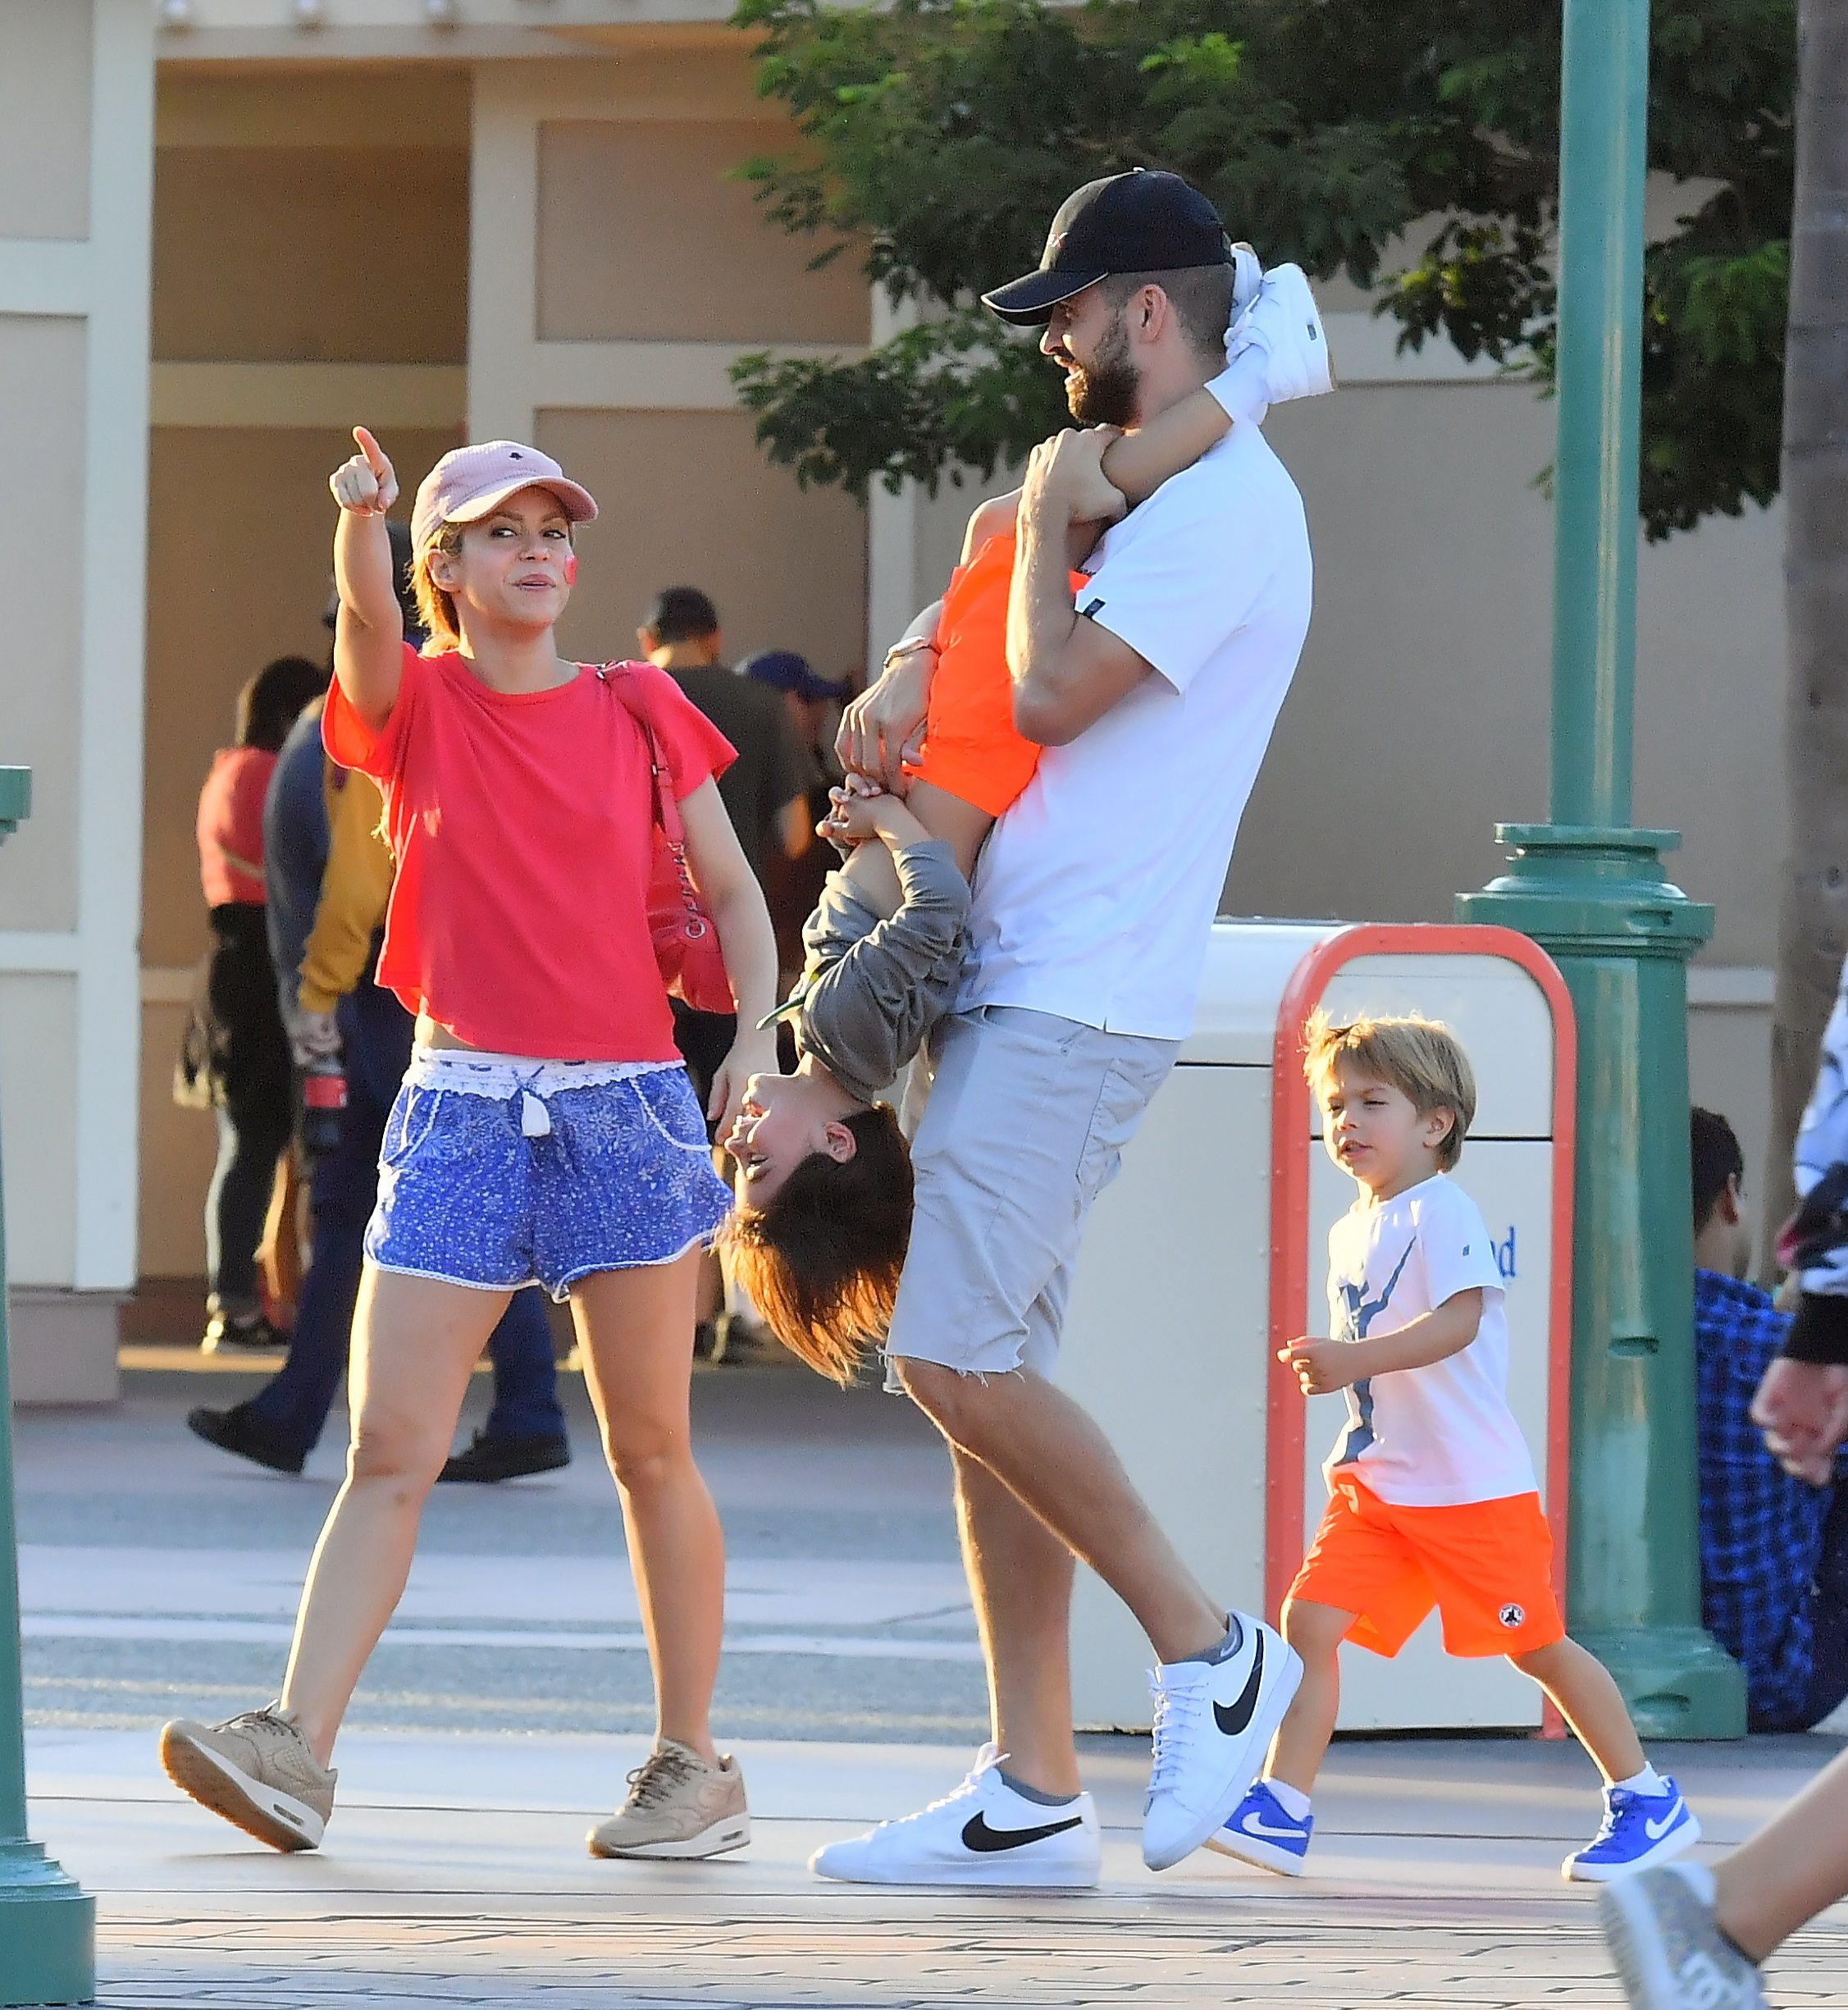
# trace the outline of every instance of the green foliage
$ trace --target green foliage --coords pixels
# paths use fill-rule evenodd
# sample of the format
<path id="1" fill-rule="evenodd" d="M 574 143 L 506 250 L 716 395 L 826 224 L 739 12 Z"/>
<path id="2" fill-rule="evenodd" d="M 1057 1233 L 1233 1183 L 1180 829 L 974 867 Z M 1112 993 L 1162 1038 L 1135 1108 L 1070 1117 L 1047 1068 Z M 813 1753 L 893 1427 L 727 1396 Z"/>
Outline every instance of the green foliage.
<path id="1" fill-rule="evenodd" d="M 830 0 L 739 0 L 735 21 L 757 37 L 760 90 L 786 105 L 806 143 L 801 155 L 754 161 L 746 170 L 771 220 L 817 242 L 819 263 L 851 245 L 871 277 L 928 317 L 862 362 L 836 365 L 750 359 L 733 374 L 768 452 L 801 476 L 864 493 L 873 479 L 924 481 L 1014 457 L 1060 422 L 1056 377 L 972 304 L 976 292 L 1037 264 L 1045 227 L 1063 197 L 1084 179 L 1138 166 L 1170 167 L 1201 186 L 1263 257 L 1374 287 L 1411 348 L 1435 336 L 1549 380 L 1553 339 L 1561 0 L 1099 0 L 1050 7 L 1038 0 L 902 0 L 841 7 Z M 1642 509 L 1652 538 L 1776 493 L 1791 182 L 1796 0 L 1654 0 L 1650 143 L 1652 167 L 1691 190 L 1646 264 Z"/>

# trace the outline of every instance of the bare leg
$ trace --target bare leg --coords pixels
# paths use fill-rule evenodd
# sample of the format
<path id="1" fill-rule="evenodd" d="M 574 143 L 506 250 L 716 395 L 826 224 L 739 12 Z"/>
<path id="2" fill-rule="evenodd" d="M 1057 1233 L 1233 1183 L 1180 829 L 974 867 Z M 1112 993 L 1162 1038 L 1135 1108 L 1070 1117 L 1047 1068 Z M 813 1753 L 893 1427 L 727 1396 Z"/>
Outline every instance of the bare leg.
<path id="1" fill-rule="evenodd" d="M 686 1744 L 711 1765 L 719 1763 L 710 1728 L 710 1709 L 722 1643 L 724 1586 L 723 1540 L 716 1510 L 691 1455 L 690 1391 L 694 1299 L 702 1258 L 695 1251 L 670 1264 L 594 1273 L 573 1286 L 571 1304 L 608 1462 L 618 1488 L 655 1685 L 658 1735 Z"/>
<path id="2" fill-rule="evenodd" d="M 960 1536 L 988 1674 L 992 1738 L 1008 1758 L 1010 1773 L 1047 1794 L 1074 1795 L 1080 1785 L 1071 1729 L 1069 1629 L 1074 1565 L 1071 1551 L 985 1467 L 952 1446 Z"/>
<path id="3" fill-rule="evenodd" d="M 1086 1413 L 1055 1386 L 1028 1371 L 985 1380 L 932 1364 L 902 1359 L 898 1364 L 905 1388 L 958 1450 L 983 1464 L 1074 1554 L 1091 1566 L 1130 1608 L 1162 1662 L 1175 1661 L 1214 1646 L 1224 1634 L 1226 1613 L 1193 1578 L 1137 1494 L 1107 1438 Z M 1009 1597 L 998 1578 L 991 1586 L 1004 1610 Z"/>
<path id="4" fill-rule="evenodd" d="M 1339 1647 L 1355 1621 L 1353 1614 L 1307 1600 L 1290 1600 L 1283 1609 L 1282 1629 L 1286 1642 L 1298 1652 L 1303 1664 L 1301 1683 L 1273 1743 L 1266 1773 L 1306 1794 L 1311 1793 L 1336 1724 L 1339 1702 Z"/>
<path id="5" fill-rule="evenodd" d="M 1621 1695 L 1609 1672 L 1586 1650 L 1567 1637 L 1545 1647 L 1508 1657 L 1516 1668 L 1540 1684 L 1599 1767 L 1607 1785 L 1639 1774 L 1648 1762 Z"/>
<path id="6" fill-rule="evenodd" d="M 403 1593 L 413 1554 L 422 1505 L 449 1451 L 468 1377 L 511 1295 L 379 1270 L 366 1265 L 356 1313 L 350 1373 L 354 1423 L 347 1474 L 317 1542 L 304 1587 L 281 1701 L 295 1714 L 318 1762 L 327 1765 L 352 1690 Z"/>
<path id="7" fill-rule="evenodd" d="M 1720 1926 L 1750 1957 L 1760 1962 L 1799 1928 L 1848 1893 L 1848 1752 L 1843 1752 L 1824 1770 L 1759 1834 L 1713 1866 L 1717 1892 L 1716 1915 Z"/>

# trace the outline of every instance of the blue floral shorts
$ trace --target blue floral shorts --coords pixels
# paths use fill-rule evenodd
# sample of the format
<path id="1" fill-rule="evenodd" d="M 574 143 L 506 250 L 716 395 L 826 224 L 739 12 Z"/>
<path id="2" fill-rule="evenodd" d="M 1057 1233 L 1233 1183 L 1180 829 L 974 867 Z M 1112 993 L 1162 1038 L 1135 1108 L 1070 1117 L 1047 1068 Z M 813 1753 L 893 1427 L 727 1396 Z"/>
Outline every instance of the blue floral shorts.
<path id="1" fill-rule="evenodd" d="M 377 1204 L 365 1234 L 365 1254 L 377 1268 L 486 1290 L 540 1284 L 561 1302 L 577 1280 L 594 1272 L 664 1264 L 709 1241 L 729 1208 L 730 1194 L 714 1171 L 701 1111 L 682 1066 L 545 1062 L 456 1050 L 418 1049 L 395 1103 L 384 1134 Z"/>

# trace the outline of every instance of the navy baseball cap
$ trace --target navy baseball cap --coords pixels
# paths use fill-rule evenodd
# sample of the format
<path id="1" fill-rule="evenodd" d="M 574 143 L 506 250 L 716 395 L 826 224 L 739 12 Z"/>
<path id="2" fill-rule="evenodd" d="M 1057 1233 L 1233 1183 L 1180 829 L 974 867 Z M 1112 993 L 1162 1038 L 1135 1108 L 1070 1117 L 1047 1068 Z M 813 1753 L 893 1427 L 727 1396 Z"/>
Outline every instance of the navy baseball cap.
<path id="1" fill-rule="evenodd" d="M 739 674 L 773 688 L 792 693 L 806 701 L 824 702 L 842 699 L 846 694 L 843 686 L 821 677 L 800 653 L 786 651 L 760 651 L 746 658 L 738 667 Z"/>
<path id="2" fill-rule="evenodd" d="M 1055 306 L 1111 274 L 1166 271 L 1232 263 L 1233 247 L 1219 215 L 1208 199 L 1176 174 L 1141 168 L 1088 182 L 1067 198 L 1053 219 L 1038 269 L 982 295 L 983 304 L 1005 322 L 1021 326 L 1044 323 Z"/>

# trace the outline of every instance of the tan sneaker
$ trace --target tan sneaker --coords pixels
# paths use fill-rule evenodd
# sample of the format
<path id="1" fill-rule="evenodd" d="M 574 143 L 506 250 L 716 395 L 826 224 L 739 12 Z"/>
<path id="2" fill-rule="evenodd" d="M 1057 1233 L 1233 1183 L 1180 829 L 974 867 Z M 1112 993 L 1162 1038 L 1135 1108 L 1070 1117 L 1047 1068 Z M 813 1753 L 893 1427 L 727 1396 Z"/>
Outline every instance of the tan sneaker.
<path id="1" fill-rule="evenodd" d="M 620 1811 L 591 1830 L 587 1840 L 590 1853 L 597 1857 L 700 1858 L 743 1847 L 750 1840 L 750 1825 L 741 1768 L 734 1757 L 726 1756 L 714 1768 L 678 1742 L 663 1738 L 644 1765 L 629 1775 L 630 1793 Z"/>
<path id="2" fill-rule="evenodd" d="M 262 1710 L 243 1713 L 216 1727 L 180 1720 L 165 1725 L 159 1741 L 162 1763 L 170 1779 L 184 1792 L 251 1836 L 280 1851 L 294 1852 L 318 1847 L 331 1816 L 337 1774 L 317 1762 L 294 1715 L 274 1702 Z"/>

